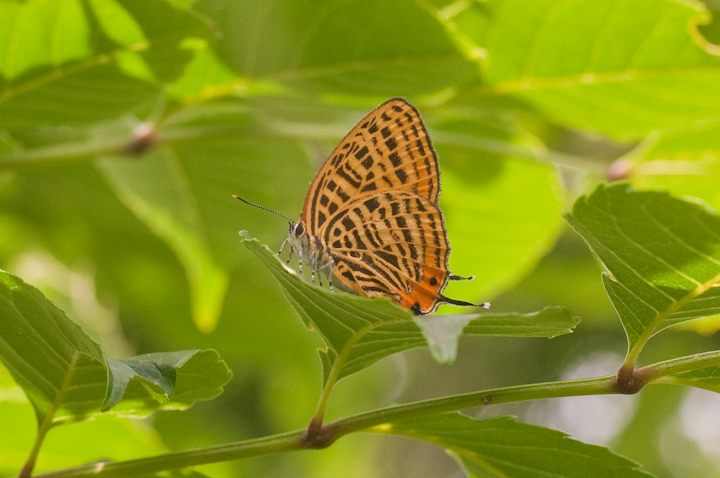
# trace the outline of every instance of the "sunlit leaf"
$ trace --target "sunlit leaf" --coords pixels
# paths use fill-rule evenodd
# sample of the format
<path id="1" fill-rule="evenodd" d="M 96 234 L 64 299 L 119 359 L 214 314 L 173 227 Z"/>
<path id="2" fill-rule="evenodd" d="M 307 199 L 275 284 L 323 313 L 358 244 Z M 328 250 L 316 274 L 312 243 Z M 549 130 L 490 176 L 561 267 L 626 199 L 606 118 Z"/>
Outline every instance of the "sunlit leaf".
<path id="1" fill-rule="evenodd" d="M 261 259 L 281 285 L 286 296 L 306 324 L 317 328 L 329 348 L 321 352 L 326 380 L 332 366 L 340 365 L 337 379 L 348 376 L 390 355 L 406 350 L 427 345 L 423 334 L 410 313 L 385 299 L 370 299 L 339 292 L 332 292 L 311 283 L 286 266 L 257 240 L 251 239 L 244 230 L 242 236 L 244 245 Z M 579 320 L 562 308 L 548 308 L 536 313 L 526 314 L 507 313 L 503 314 L 482 313 L 464 314 L 458 320 L 468 323 L 465 327 L 466 334 L 526 337 L 550 337 L 570 332 Z M 446 362 L 453 361 L 457 338 L 457 327 L 452 326 L 458 316 L 437 315 L 423 319 L 425 323 L 432 321 L 447 321 L 448 328 L 435 328 L 433 347 L 438 347 L 438 341 L 443 343 L 442 350 L 436 349 L 435 353 Z"/>
<path id="2" fill-rule="evenodd" d="M 482 49 L 487 55 L 485 74 L 491 88 L 485 86 L 478 92 L 481 98 L 489 94 L 512 95 L 528 102 L 550 117 L 566 125 L 599 132 L 619 138 L 639 138 L 651 131 L 682 126 L 690 127 L 693 122 L 717 118 L 720 93 L 716 86 L 720 80 L 720 59 L 715 48 L 698 33 L 696 25 L 708 23 L 711 16 L 701 2 L 656 1 L 582 2 L 571 0 L 496 0 L 487 2 L 467 2 L 449 17 L 442 11 L 437 12 L 438 18 L 456 31 L 460 41 L 470 42 L 476 49 Z"/>
<path id="3" fill-rule="evenodd" d="M 190 13 L 173 9 L 164 2 L 96 0 L 85 3 L 80 0 L 6 1 L 3 7 L 8 14 L 0 16 L 0 78 L 4 87 L 0 99 L 0 125 L 16 130 L 21 142 L 28 128 L 79 125 L 132 113 L 136 114 L 147 113 L 163 94 L 156 84 L 157 80 L 172 78 L 181 74 L 183 63 L 190 58 L 190 52 L 179 49 L 179 40 L 186 36 L 209 37 L 211 32 L 205 23 Z"/>
<path id="4" fill-rule="evenodd" d="M 664 192 L 649 191 L 635 192 L 626 184 L 620 183 L 612 185 L 599 185 L 592 194 L 578 199 L 568 219 L 604 263 L 608 271 L 603 276 L 605 287 L 621 319 L 627 335 L 630 349 L 643 346 L 650 336 L 669 326 L 695 318 L 720 314 L 720 218 L 717 213 L 699 204 L 675 198 Z"/>
<path id="5" fill-rule="evenodd" d="M 55 469 L 72 466 L 97 460 L 101 457 L 111 457 L 115 460 L 126 460 L 160 453 L 167 451 L 158 433 L 145 421 L 120 418 L 107 414 L 94 419 L 76 423 L 71 426 L 56 427 L 46 436 L 36 468 L 37 473 Z M 36 427 L 34 414 L 28 402 L 14 403 L 0 400 L 0 421 L 3 425 L 3 433 L 0 437 L 0 475 L 5 476 L 15 476 L 22 467 L 32 446 Z"/>
<path id="6" fill-rule="evenodd" d="M 720 181 L 720 123 L 716 121 L 695 126 L 687 131 L 671 131 L 649 137 L 627 156 L 616 163 L 625 171 L 627 179 L 632 179 L 635 186 L 639 188 L 668 190 L 675 195 L 700 198 L 716 209 L 720 209 L 720 190 L 717 186 Z"/>
<path id="7" fill-rule="evenodd" d="M 318 4 L 311 8 L 302 2 L 295 1 L 272 4 L 245 0 L 228 3 L 200 2 L 198 10 L 217 20 L 224 34 L 220 40 L 219 53 L 227 64 L 245 77 L 271 80 L 298 88 L 314 91 L 388 95 L 391 90 L 403 95 L 436 92 L 455 85 L 472 81 L 477 74 L 477 66 L 458 52 L 451 37 L 417 2 L 409 0 L 331 3 Z M 266 41 L 259 41 L 258 31 Z"/>

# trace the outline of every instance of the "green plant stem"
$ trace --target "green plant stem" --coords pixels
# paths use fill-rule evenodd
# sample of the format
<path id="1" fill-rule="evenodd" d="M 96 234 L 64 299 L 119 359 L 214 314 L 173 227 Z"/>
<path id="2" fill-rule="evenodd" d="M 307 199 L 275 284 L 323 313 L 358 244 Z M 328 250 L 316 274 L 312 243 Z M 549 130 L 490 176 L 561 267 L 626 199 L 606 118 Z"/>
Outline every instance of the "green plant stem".
<path id="1" fill-rule="evenodd" d="M 351 337 L 337 356 L 329 373 L 328 378 L 323 388 L 321 396 L 313 418 L 313 422 L 318 424 L 322 423 L 326 407 L 332 390 L 337 381 L 350 353 L 359 340 L 367 333 L 379 325 L 387 326 L 396 323 L 395 321 L 387 321 L 382 323 L 371 323 L 360 329 Z"/>
<path id="2" fill-rule="evenodd" d="M 334 362 L 322 391 L 320 399 L 313 417 L 313 422 L 320 426 L 322 422 L 329 397 L 350 352 L 355 345 L 366 332 L 371 329 L 374 324 L 369 324 L 357 332 L 351 338 L 337 356 Z"/>
<path id="3" fill-rule="evenodd" d="M 507 387 L 427 400 L 365 412 L 323 425 L 327 439 L 321 446 L 326 446 L 344 435 L 363 430 L 383 433 L 382 425 L 401 420 L 481 406 L 522 401 L 573 396 L 617 393 L 613 386 L 616 376 L 611 375 L 598 378 Z M 231 460 L 271 454 L 281 452 L 313 448 L 306 439 L 306 430 L 299 430 L 269 437 L 208 447 L 122 462 L 90 464 L 34 475 L 39 478 L 123 477 Z M 646 366 L 635 371 L 647 379 L 647 383 L 671 383 L 663 378 L 675 374 L 712 366 L 720 365 L 720 350 L 670 360 Z"/>
<path id="4" fill-rule="evenodd" d="M 67 367 L 71 372 L 65 375 L 63 382 L 58 390 L 55 399 L 47 411 L 45 412 L 43 421 L 39 423 L 38 430 L 34 443 L 27 460 L 17 478 L 29 478 L 32 474 L 41 446 L 48 432 L 53 426 L 53 419 L 61 404 L 72 382 L 80 356 L 76 351 Z"/>
<path id="5" fill-rule="evenodd" d="M 704 368 L 714 366 L 720 365 L 720 350 L 708 352 L 672 359 L 666 361 L 660 362 L 644 367 L 637 371 L 649 370 L 648 380 L 652 382 L 667 376 Z"/>
<path id="6" fill-rule="evenodd" d="M 592 379 L 572 381 L 544 383 L 502 388 L 410 403 L 358 414 L 327 425 L 337 427 L 341 435 L 382 425 L 396 421 L 445 412 L 457 411 L 462 409 L 495 404 L 541 399 L 586 395 L 612 394 L 611 384 L 615 376 L 611 375 Z"/>
<path id="7" fill-rule="evenodd" d="M 34 475 L 37 478 L 122 477 L 127 477 L 201 465 L 205 464 L 304 449 L 303 440 L 304 430 L 301 430 L 263 438 L 200 448 L 179 452 L 174 452 L 156 456 L 121 462 L 106 462 L 92 463 L 70 468 Z"/>
<path id="8" fill-rule="evenodd" d="M 132 132 L 129 127 L 118 126 L 116 131 L 105 137 L 80 141 L 72 141 L 24 150 L 0 156 L 0 170 L 26 170 L 41 169 L 65 163 L 94 161 L 99 155 L 122 155 L 124 148 L 132 138 Z M 164 144 L 182 143 L 210 137 L 235 136 L 240 134 L 269 137 L 287 137 L 305 140 L 311 139 L 332 141 L 342 136 L 348 130 L 334 126 L 300 123 L 285 123 L 277 120 L 267 125 L 256 125 L 219 129 L 215 127 L 202 127 L 161 130 L 158 134 L 157 142 Z M 488 138 L 436 130 L 433 134 L 434 143 L 458 146 L 484 152 L 523 158 L 548 163 L 560 164 L 591 171 L 597 174 L 604 174 L 606 166 L 603 162 L 555 151 L 524 147 L 509 142 Z"/>
<path id="9" fill-rule="evenodd" d="M 609 386 L 614 376 L 609 376 L 601 378 L 581 381 L 548 383 L 498 389 L 412 403 L 368 412 L 324 425 L 332 434 L 331 442 L 349 433 L 396 420 L 484 405 L 534 399 L 567 396 L 611 393 Z M 305 441 L 305 429 L 264 438 L 201 448 L 122 462 L 89 464 L 35 475 L 36 478 L 48 478 L 123 477 L 231 460 L 310 448 Z"/>

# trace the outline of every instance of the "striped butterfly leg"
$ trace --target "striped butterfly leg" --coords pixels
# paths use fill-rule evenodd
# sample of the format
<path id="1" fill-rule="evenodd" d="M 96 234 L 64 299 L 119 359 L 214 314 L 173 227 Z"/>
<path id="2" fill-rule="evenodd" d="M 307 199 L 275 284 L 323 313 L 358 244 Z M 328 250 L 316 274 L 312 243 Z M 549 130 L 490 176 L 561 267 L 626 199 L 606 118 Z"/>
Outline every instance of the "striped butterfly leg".
<path id="1" fill-rule="evenodd" d="M 319 285 L 322 286 L 322 276 L 321 272 L 326 268 L 330 267 L 330 274 L 332 271 L 332 266 L 334 262 L 331 258 L 329 261 L 324 261 L 320 258 L 324 255 L 322 252 L 317 252 L 313 250 L 310 254 L 310 266 L 312 271 L 311 276 L 311 281 L 314 282 L 316 273 L 318 277 Z M 332 282 L 330 278 L 330 287 L 332 291 Z"/>
<path id="2" fill-rule="evenodd" d="M 317 263 L 317 254 L 314 250 L 310 254 L 310 258 L 311 278 L 311 282 L 315 283 L 315 276 L 317 269 L 316 265 Z M 320 282 L 320 286 L 322 286 L 322 282 L 320 274 L 318 274 L 318 278 Z"/>
<path id="3" fill-rule="evenodd" d="M 286 238 L 283 242 L 280 248 L 276 254 L 276 256 L 280 256 L 285 248 L 286 244 L 290 243 L 289 239 Z M 291 245 L 289 256 L 285 264 L 289 264 L 292 256 L 292 247 Z"/>
<path id="4" fill-rule="evenodd" d="M 329 289 L 334 292 L 332 278 L 334 271 L 334 260 L 331 259 L 315 269 L 318 273 L 319 283 L 322 287 L 322 276 L 321 272 L 325 269 L 329 269 L 328 273 Z"/>

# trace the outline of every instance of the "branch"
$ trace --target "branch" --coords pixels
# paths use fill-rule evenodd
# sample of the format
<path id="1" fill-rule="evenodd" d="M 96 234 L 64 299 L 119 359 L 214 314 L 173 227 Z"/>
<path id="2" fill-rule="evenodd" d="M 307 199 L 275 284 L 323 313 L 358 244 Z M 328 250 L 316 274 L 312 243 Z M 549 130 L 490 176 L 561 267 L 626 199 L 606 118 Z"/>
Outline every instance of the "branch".
<path id="1" fill-rule="evenodd" d="M 571 396 L 634 393 L 647 384 L 658 383 L 679 383 L 666 379 L 671 375 L 712 366 L 720 365 L 720 351 L 714 351 L 652 364 L 632 372 L 634 387 L 628 389 L 618 384 L 618 377 L 613 375 L 589 379 L 535 384 L 500 388 L 404 404 L 366 412 L 328 423 L 311 434 L 306 429 L 263 438 L 212 446 L 122 462 L 88 464 L 35 475 L 38 478 L 55 478 L 128 477 L 143 473 L 150 473 L 199 465 L 297 450 L 325 448 L 344 435 L 363 430 L 376 431 L 371 429 L 394 421 L 482 406 L 503 403 Z"/>

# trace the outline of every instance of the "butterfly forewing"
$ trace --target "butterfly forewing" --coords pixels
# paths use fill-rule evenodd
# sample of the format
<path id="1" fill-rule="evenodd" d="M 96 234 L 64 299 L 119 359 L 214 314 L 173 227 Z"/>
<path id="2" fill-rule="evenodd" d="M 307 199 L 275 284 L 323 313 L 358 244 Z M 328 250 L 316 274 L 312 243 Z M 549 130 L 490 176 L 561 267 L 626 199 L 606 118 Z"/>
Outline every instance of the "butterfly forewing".
<path id="1" fill-rule="evenodd" d="M 334 150 L 314 179 L 306 197 L 302 217 L 310 231 L 318 231 L 330 217 L 342 210 L 347 202 L 362 196 L 372 195 L 379 191 L 409 191 L 436 204 L 440 189 L 438 160 L 417 110 L 403 99 L 395 98 L 384 103 L 371 112 L 356 125 Z"/>
<path id="2" fill-rule="evenodd" d="M 439 207 L 440 177 L 437 155 L 416 109 L 401 98 L 395 98 L 382 104 L 360 121 L 334 150 L 314 179 L 306 197 L 301 219 L 308 236 L 308 254 L 326 264 L 330 261 L 333 277 L 347 288 L 367 297 L 387 297 L 418 314 L 430 313 L 441 303 L 474 305 L 444 297 L 442 291 L 451 275 L 448 269 L 449 247 L 443 216 Z"/>

